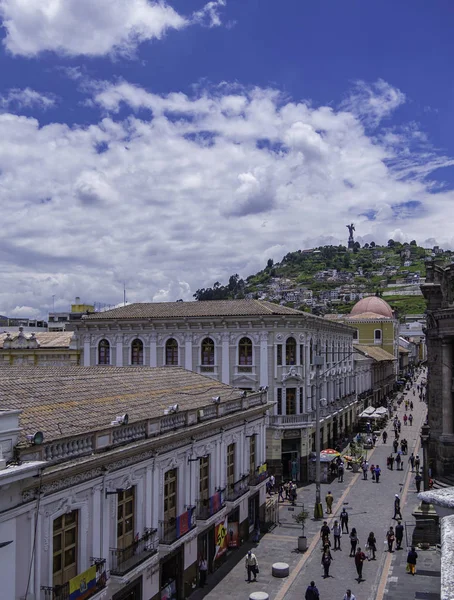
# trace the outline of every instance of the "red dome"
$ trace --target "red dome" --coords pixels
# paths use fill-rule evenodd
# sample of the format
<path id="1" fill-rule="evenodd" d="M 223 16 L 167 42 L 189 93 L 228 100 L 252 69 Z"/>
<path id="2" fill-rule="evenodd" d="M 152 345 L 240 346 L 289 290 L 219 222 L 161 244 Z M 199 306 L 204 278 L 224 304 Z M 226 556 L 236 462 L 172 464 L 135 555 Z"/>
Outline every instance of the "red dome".
<path id="1" fill-rule="evenodd" d="M 365 313 L 374 313 L 378 315 L 392 319 L 394 317 L 392 309 L 388 303 L 381 298 L 376 296 L 370 296 L 363 299 L 356 303 L 352 309 L 350 315 L 353 316 L 359 316 Z"/>

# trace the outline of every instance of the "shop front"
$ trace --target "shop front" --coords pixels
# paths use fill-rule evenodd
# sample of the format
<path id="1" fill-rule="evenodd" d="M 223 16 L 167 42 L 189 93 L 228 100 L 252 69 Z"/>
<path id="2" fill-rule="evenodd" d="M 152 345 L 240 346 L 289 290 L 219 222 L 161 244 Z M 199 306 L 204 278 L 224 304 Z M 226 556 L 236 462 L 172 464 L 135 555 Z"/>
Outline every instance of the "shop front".
<path id="1" fill-rule="evenodd" d="M 162 560 L 160 572 L 160 600 L 182 600 L 183 596 L 183 572 L 184 570 L 183 555 L 184 544 Z"/>
<path id="2" fill-rule="evenodd" d="M 142 600 L 142 576 L 141 576 L 135 580 L 122 589 L 114 595 L 112 600 Z"/>

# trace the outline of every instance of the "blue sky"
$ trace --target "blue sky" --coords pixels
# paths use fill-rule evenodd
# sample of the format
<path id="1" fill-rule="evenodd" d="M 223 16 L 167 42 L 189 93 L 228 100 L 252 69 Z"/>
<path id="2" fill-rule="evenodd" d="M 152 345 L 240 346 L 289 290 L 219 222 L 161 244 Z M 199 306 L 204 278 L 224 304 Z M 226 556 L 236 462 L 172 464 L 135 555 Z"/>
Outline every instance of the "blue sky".
<path id="1" fill-rule="evenodd" d="M 131 301 L 190 299 L 194 291 L 237 272 L 245 276 L 261 268 L 269 257 L 279 260 L 286 252 L 315 244 L 346 242 L 345 224 L 354 221 L 359 241 L 385 242 L 390 238 L 454 247 L 451 220 L 454 179 L 453 99 L 454 5 L 447 0 L 359 1 L 179 0 L 158 4 L 141 0 L 0 0 L 1 37 L 0 64 L 0 199 L 7 235 L 0 245 L 0 314 L 45 315 L 55 294 L 56 308 L 65 309 L 74 296 L 112 303 L 122 300 L 122 282 L 126 281 Z"/>

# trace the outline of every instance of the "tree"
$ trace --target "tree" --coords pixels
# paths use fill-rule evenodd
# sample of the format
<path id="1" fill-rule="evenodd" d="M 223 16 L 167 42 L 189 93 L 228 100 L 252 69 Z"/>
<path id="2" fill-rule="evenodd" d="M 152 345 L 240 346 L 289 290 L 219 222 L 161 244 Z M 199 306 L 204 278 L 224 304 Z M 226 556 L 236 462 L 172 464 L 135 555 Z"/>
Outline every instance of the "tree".
<path id="1" fill-rule="evenodd" d="M 373 240 L 370 244 L 370 247 L 373 248 L 377 245 L 375 243 Z"/>
<path id="2" fill-rule="evenodd" d="M 368 249 L 369 248 L 369 244 L 367 242 L 364 246 L 364 248 Z"/>
<path id="3" fill-rule="evenodd" d="M 394 248 L 395 246 L 395 241 L 393 239 L 389 239 L 387 245 L 390 248 Z"/>
<path id="4" fill-rule="evenodd" d="M 411 246 L 417 246 L 417 244 L 416 240 L 412 240 L 410 243 Z"/>
<path id="5" fill-rule="evenodd" d="M 271 257 L 269 260 L 268 258 L 267 265 L 267 269 L 271 269 L 273 267 L 274 263 L 273 259 Z"/>

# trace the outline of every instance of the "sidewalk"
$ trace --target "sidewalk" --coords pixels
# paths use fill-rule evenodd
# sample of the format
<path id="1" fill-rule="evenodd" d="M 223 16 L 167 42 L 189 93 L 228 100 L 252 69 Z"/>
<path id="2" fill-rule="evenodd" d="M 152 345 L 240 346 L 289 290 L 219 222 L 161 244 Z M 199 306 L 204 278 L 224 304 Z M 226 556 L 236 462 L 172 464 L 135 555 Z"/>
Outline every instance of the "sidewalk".
<path id="1" fill-rule="evenodd" d="M 386 446 L 380 440 L 377 447 L 368 453 L 369 463 L 380 464 L 382 471 L 382 476 L 379 484 L 362 478 L 362 473 L 345 472 L 343 483 L 322 484 L 322 500 L 330 489 L 334 497 L 333 515 L 324 516 L 331 526 L 344 506 L 349 514 L 349 526 L 357 528 L 360 546 L 364 548 L 369 531 L 374 531 L 377 541 L 376 561 L 365 562 L 363 574 L 364 581 L 358 583 L 353 559 L 349 557 L 350 546 L 348 536 L 344 534 L 341 539 L 342 551 L 332 551 L 333 559 L 328 580 L 322 578 L 321 549 L 319 534 L 322 522 L 308 519 L 305 530 L 309 546 L 307 552 L 300 554 L 297 549 L 297 538 L 301 530 L 292 520 L 291 506 L 287 501 L 279 506 L 279 526 L 262 538 L 258 544 L 245 544 L 229 562 L 208 578 L 208 585 L 202 590 L 195 591 L 191 596 L 191 600 L 247 600 L 251 591 L 267 591 L 271 600 L 302 600 L 307 586 L 313 578 L 320 592 L 320 600 L 342 600 L 347 588 L 351 589 L 358 600 L 434 600 L 440 598 L 440 556 L 435 550 L 419 551 L 417 576 L 412 577 L 406 573 L 406 549 L 390 554 L 385 550 L 384 542 L 386 530 L 397 522 L 392 521 L 394 494 L 401 494 L 403 521 L 414 522 L 411 513 L 417 504 L 414 476 L 409 470 L 406 456 L 403 471 L 391 471 L 386 468 L 386 457 L 391 453 L 393 437 L 391 423 L 388 428 L 389 434 Z M 414 401 L 414 426 L 402 426 L 402 437 L 406 437 L 409 443 L 409 453 L 419 451 L 419 433 L 426 414 L 426 405 L 418 400 Z M 260 572 L 257 583 L 246 583 L 244 557 L 249 548 L 253 548 L 258 558 Z M 297 511 L 303 503 L 305 508 L 312 516 L 315 500 L 315 483 L 298 489 Z M 290 567 L 290 576 L 284 580 L 271 577 L 271 567 L 274 562 L 287 562 Z M 401 419 L 403 414 L 403 406 L 398 413 Z"/>

